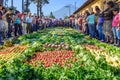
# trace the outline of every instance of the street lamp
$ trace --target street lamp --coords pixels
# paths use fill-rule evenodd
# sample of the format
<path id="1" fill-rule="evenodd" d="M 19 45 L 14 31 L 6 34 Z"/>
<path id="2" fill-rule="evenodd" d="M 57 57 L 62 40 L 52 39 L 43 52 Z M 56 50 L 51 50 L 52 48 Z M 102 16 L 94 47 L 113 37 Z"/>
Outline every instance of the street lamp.
<path id="1" fill-rule="evenodd" d="M 72 6 L 69 5 L 64 7 L 67 8 L 68 8 L 69 14 L 70 17 L 71 13 L 70 7 Z"/>

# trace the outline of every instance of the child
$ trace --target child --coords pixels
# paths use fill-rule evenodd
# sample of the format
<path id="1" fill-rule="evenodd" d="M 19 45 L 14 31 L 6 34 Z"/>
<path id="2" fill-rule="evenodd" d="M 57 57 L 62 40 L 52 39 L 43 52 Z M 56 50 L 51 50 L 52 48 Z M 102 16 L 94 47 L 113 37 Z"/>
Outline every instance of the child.
<path id="1" fill-rule="evenodd" d="M 117 28 L 118 30 L 119 18 L 119 9 L 118 8 L 114 8 L 113 11 L 114 17 L 112 21 L 112 28 L 114 36 L 114 45 L 118 46 L 120 42 L 120 40 L 118 38 L 118 32 Z"/>

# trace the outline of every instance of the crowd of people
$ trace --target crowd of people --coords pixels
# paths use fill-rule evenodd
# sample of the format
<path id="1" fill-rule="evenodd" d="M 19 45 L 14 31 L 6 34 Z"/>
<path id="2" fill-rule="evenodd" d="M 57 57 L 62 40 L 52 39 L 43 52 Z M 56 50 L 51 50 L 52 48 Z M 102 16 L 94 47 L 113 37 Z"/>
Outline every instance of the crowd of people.
<path id="1" fill-rule="evenodd" d="M 120 13 L 119 8 L 120 4 L 120 0 L 117 1 L 119 2 L 115 3 L 112 1 L 107 2 L 106 4 L 107 8 L 104 10 L 99 10 L 101 9 L 97 6 L 94 7 L 92 11 L 92 8 L 91 10 L 87 10 L 83 13 L 85 14 L 82 14 L 76 17 L 72 16 L 72 18 L 68 20 L 70 21 L 68 22 L 70 22 L 72 27 L 78 30 L 80 30 L 84 33 L 88 35 L 90 35 L 90 37 L 99 39 L 100 41 L 108 43 L 113 44 L 116 46 L 120 46 Z"/>
<path id="2" fill-rule="evenodd" d="M 33 16 L 30 12 L 26 13 L 28 12 L 19 12 L 18 10 L 14 10 L 14 12 L 10 7 L 8 10 L 4 7 L 1 4 L 0 6 L 0 45 L 2 45 L 4 40 L 8 39 L 12 37 L 13 38 L 15 38 L 24 34 L 28 34 L 33 32 L 36 31 L 46 28 L 50 27 L 61 26 L 63 25 L 63 20 L 61 19 L 52 18 L 46 17 L 42 17 L 42 18 L 38 16 L 34 15 Z"/>

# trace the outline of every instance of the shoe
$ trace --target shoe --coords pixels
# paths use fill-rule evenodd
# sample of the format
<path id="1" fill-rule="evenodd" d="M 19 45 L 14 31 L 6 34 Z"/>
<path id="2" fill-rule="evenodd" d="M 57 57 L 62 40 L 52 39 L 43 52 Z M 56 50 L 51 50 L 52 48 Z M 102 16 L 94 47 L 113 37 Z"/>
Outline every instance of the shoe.
<path id="1" fill-rule="evenodd" d="M 104 42 L 104 40 L 99 40 L 102 42 Z"/>
<path id="2" fill-rule="evenodd" d="M 120 39 L 118 41 L 117 39 L 117 43 L 116 46 L 120 46 Z"/>
<path id="3" fill-rule="evenodd" d="M 114 46 L 118 45 L 117 44 L 117 40 L 119 39 L 115 38 L 114 41 Z"/>

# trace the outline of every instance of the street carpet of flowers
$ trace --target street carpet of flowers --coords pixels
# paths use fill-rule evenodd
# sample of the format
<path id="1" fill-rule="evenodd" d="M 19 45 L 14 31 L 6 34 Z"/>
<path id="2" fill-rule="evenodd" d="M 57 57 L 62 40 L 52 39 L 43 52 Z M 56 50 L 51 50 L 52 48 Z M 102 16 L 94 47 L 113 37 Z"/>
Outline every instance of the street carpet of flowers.
<path id="1" fill-rule="evenodd" d="M 8 41 L 6 41 L 4 45 L 0 47 L 0 80 L 120 80 L 120 48 L 116 47 L 112 45 L 101 42 L 95 39 L 90 38 L 89 36 L 71 28 L 57 27 L 51 27 L 53 28 L 48 28 L 29 34 L 23 35 L 18 38 Z"/>

